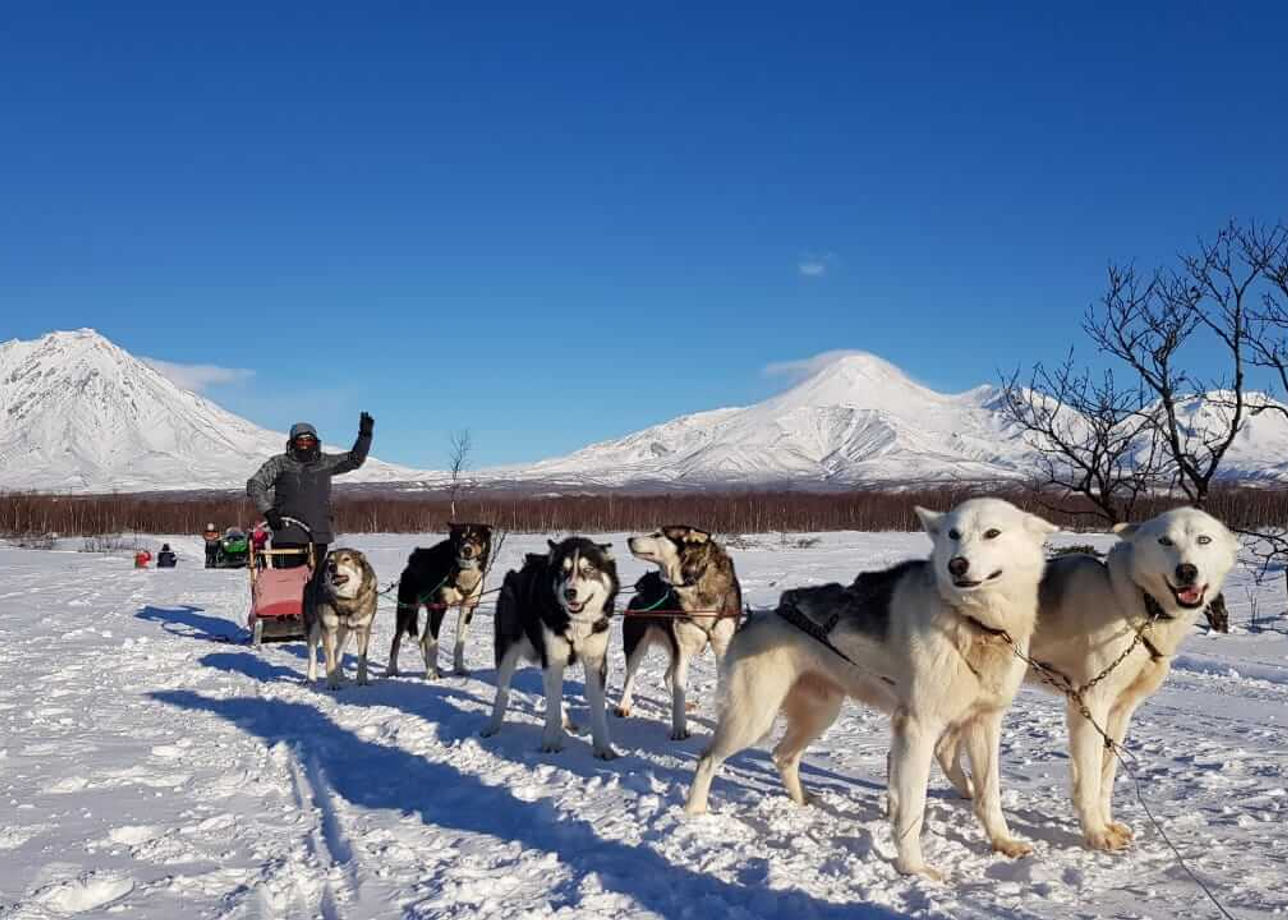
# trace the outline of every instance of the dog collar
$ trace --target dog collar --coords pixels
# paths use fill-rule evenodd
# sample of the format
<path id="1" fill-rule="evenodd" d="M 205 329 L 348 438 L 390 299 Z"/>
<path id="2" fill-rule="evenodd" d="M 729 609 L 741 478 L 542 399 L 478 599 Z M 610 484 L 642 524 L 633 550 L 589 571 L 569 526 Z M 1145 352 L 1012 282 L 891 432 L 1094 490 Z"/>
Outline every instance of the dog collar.
<path id="1" fill-rule="evenodd" d="M 981 631 L 995 638 L 1001 638 L 1010 641 L 1009 633 L 1004 629 L 997 628 L 989 626 L 976 618 L 958 611 L 962 617 Z"/>
<path id="2" fill-rule="evenodd" d="M 1175 616 L 1166 612 L 1162 606 L 1153 595 L 1142 589 L 1143 602 L 1150 621 L 1160 620 L 1167 621 L 1175 620 Z"/>

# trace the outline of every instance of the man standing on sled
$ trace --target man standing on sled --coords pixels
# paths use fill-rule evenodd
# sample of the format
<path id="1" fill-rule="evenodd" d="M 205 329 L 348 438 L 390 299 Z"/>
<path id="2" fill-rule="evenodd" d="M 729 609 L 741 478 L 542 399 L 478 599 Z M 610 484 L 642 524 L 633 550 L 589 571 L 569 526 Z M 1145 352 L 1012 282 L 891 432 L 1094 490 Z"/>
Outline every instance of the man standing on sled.
<path id="1" fill-rule="evenodd" d="M 285 453 L 271 458 L 247 481 L 247 494 L 273 530 L 274 549 L 304 548 L 312 541 L 315 561 L 314 581 L 320 580 L 328 544 L 332 541 L 331 477 L 355 470 L 363 464 L 371 446 L 374 418 L 363 411 L 360 417 L 359 434 L 350 452 L 323 455 L 316 428 L 312 424 L 300 422 L 291 427 Z M 307 525 L 312 535 L 297 525 L 283 521 L 287 517 L 297 519 Z"/>

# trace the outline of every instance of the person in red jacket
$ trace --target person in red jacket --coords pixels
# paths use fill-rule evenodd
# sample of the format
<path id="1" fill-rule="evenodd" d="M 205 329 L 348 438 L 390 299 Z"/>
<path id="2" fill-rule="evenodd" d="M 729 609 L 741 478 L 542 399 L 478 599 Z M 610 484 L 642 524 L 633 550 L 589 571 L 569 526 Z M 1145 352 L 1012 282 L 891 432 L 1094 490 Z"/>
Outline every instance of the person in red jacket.
<path id="1" fill-rule="evenodd" d="M 144 550 L 140 550 L 135 553 L 134 560 L 135 568 L 147 568 L 152 558 L 150 551 Z"/>
<path id="2" fill-rule="evenodd" d="M 265 567 L 265 561 L 266 557 L 262 555 L 268 543 L 268 533 L 263 523 L 255 525 L 250 536 L 250 540 L 253 563 L 256 567 L 261 568 Z"/>

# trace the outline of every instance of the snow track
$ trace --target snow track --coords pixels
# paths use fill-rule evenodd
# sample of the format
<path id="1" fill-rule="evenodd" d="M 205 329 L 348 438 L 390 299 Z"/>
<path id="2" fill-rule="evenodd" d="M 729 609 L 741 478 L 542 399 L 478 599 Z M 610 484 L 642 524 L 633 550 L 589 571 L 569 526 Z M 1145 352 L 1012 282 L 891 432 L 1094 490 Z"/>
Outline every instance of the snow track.
<path id="1" fill-rule="evenodd" d="M 697 756 L 711 731 L 715 674 L 708 656 L 693 669 L 698 699 L 691 740 L 669 741 L 660 652 L 646 659 L 635 715 L 609 723 L 620 758 L 607 764 L 592 758 L 588 736 L 575 737 L 560 755 L 539 753 L 542 704 L 538 671 L 519 671 L 508 722 L 497 737 L 478 738 L 493 698 L 490 607 L 479 611 L 467 647 L 472 676 L 429 683 L 418 677 L 379 678 L 393 618 L 382 609 L 373 646 L 375 683 L 331 693 L 304 684 L 303 644 L 276 644 L 255 652 L 241 644 L 247 592 L 244 573 L 201 570 L 198 540 L 166 537 L 182 554 L 179 570 L 134 572 L 123 557 L 0 549 L 0 664 L 6 679 L 0 687 L 0 916 L 31 920 L 72 916 L 257 918 L 696 917 L 877 918 L 899 916 L 1131 917 L 1212 916 L 1216 913 L 1148 824 L 1127 777 L 1120 780 L 1115 801 L 1139 841 L 1127 854 L 1084 851 L 1070 804 L 1061 701 L 1026 688 L 1005 723 L 1002 798 L 1015 832 L 1035 843 L 1036 855 L 1016 862 L 990 853 L 969 808 L 935 775 L 928 806 L 927 859 L 952 873 L 946 886 L 898 876 L 883 808 L 887 720 L 854 705 L 807 755 L 802 775 L 819 802 L 802 810 L 786 799 L 765 745 L 732 759 L 712 790 L 712 814 L 685 820 L 680 809 Z M 1140 710 L 1131 738 L 1145 799 L 1193 866 L 1237 917 L 1265 917 L 1288 912 L 1288 629 L 1282 615 L 1261 633 L 1191 640 L 1164 690 Z M 917 535 L 826 534 L 820 545 L 801 550 L 768 540 L 733 554 L 750 603 L 770 604 L 784 586 L 840 577 L 924 550 Z M 383 584 L 397 577 L 414 539 L 379 535 L 344 541 L 369 553 Z M 586 722 L 580 670 L 571 670 L 566 687 L 574 720 Z M 545 539 L 510 537 L 498 573 Z M 610 668 L 610 700 L 621 685 L 620 641 L 615 636 Z M 1284 597 L 1267 588 L 1258 609 L 1284 610 Z M 620 560 L 624 582 L 642 571 L 637 562 Z"/>

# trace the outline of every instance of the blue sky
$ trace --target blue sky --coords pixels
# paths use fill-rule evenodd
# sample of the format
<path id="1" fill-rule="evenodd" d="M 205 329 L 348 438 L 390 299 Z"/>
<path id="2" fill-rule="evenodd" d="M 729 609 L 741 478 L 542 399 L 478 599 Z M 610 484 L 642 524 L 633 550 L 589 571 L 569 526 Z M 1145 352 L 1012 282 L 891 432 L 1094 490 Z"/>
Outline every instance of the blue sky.
<path id="1" fill-rule="evenodd" d="M 1059 358 L 1072 343 L 1094 360 L 1078 329 L 1083 308 L 1099 294 L 1110 259 L 1157 265 L 1231 218 L 1288 218 L 1286 7 L 1282 4 L 919 5 L 885 12 L 850 3 L 698 8 L 689 4 L 533 5 L 366 3 L 103 4 L 18 1 L 0 19 L 0 339 L 92 325 L 137 355 L 207 368 L 205 392 L 232 410 L 277 429 L 310 417 L 330 441 L 348 440 L 361 408 L 378 416 L 376 454 L 411 466 L 442 467 L 450 431 L 471 429 L 475 464 L 525 461 L 569 451 L 686 412 L 758 400 L 784 385 L 764 368 L 837 348 L 873 351 L 938 389 L 959 390 L 994 379 L 997 368 Z"/>

